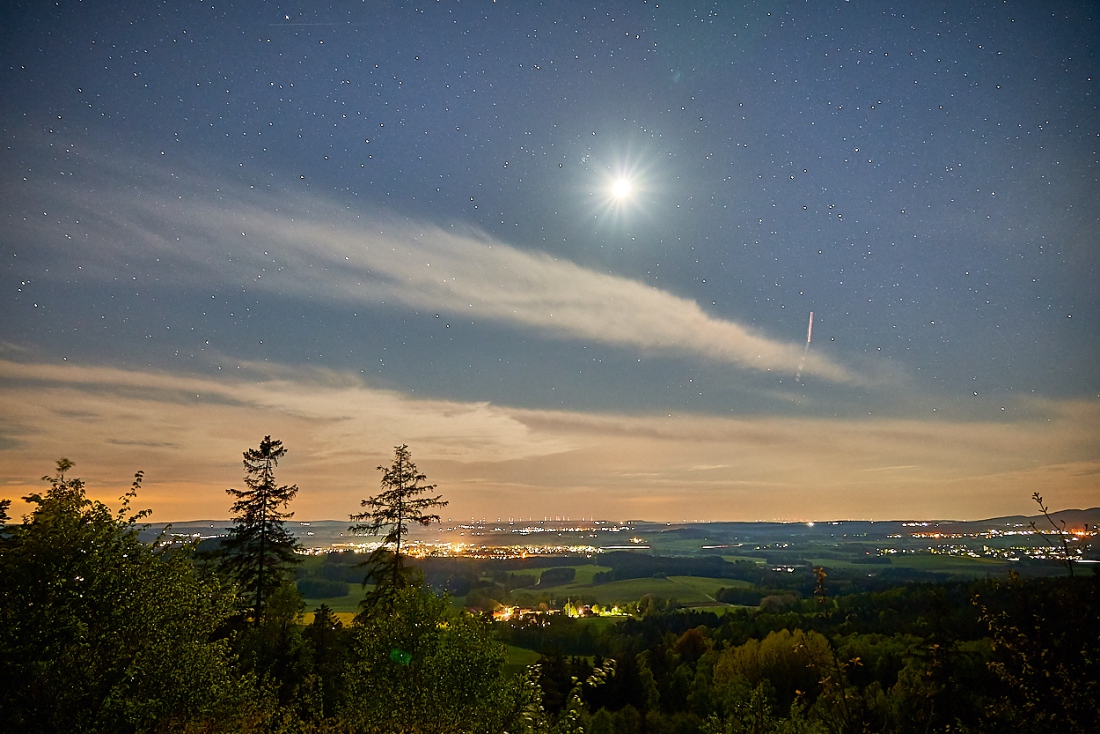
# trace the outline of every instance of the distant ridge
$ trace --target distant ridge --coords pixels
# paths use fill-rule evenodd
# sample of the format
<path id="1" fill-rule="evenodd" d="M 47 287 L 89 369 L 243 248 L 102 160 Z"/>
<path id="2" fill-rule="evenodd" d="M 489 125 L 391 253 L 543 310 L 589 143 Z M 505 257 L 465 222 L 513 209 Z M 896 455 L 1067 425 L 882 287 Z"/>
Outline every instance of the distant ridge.
<path id="1" fill-rule="evenodd" d="M 961 520 L 954 518 L 897 518 L 875 521 L 854 519 L 844 520 L 826 520 L 818 519 L 814 522 L 912 522 L 971 523 L 1018 522 L 1026 523 L 1045 519 L 1041 513 L 1033 516 L 1019 515 L 1001 516 L 976 520 Z M 1065 509 L 1050 513 L 1056 521 L 1066 520 L 1067 524 L 1077 522 L 1100 523 L 1100 506 L 1086 509 Z M 748 520 L 742 521 L 720 520 L 692 522 L 671 522 L 636 519 L 623 521 L 628 524 L 634 524 L 683 526 L 709 524 L 786 524 L 786 521 L 772 520 Z M 213 525 L 217 527 L 232 525 L 233 519 L 198 519 L 169 522 L 153 522 L 155 526 L 174 525 Z M 286 524 L 293 525 L 316 523 L 338 523 L 347 524 L 347 520 L 328 519 L 292 520 Z M 529 521 L 536 524 L 539 521 Z"/>
<path id="2" fill-rule="evenodd" d="M 836 520 L 836 522 L 854 523 L 867 522 L 884 523 L 921 522 L 936 523 L 942 525 L 1007 525 L 1035 523 L 1041 529 L 1049 524 L 1043 514 L 1001 516 L 978 520 L 941 519 L 919 519 L 915 518 L 872 521 L 866 520 Z M 1086 509 L 1066 509 L 1050 513 L 1052 519 L 1059 525 L 1064 521 L 1067 528 L 1078 528 L 1084 525 L 1100 525 L 1100 506 Z M 232 519 L 205 519 L 170 522 L 151 522 L 150 527 L 158 529 L 170 525 L 179 532 L 193 531 L 212 528 L 224 532 L 232 526 Z M 626 523 L 653 526 L 664 525 L 670 529 L 704 525 L 774 525 L 792 524 L 779 521 L 735 521 L 721 520 L 697 522 L 672 522 L 637 520 L 631 520 Z M 348 524 L 346 520 L 323 519 L 319 520 L 290 521 L 286 524 L 293 529 L 315 525 L 324 527 L 338 525 L 345 529 Z M 550 520 L 551 525 L 564 523 Z M 833 522 L 828 520 L 817 520 L 822 523 Z M 532 524 L 542 524 L 532 520 Z"/>
<path id="3" fill-rule="evenodd" d="M 1050 513 L 1050 517 L 1060 526 L 1064 522 L 1067 529 L 1078 528 L 1086 525 L 1100 525 L 1100 506 L 1087 509 L 1067 509 Z M 1039 529 L 1043 529 L 1044 525 L 1049 527 L 1047 520 L 1043 515 L 1026 516 L 1018 515 L 992 518 L 980 522 L 986 523 L 1009 524 L 1027 524 L 1034 522 Z"/>

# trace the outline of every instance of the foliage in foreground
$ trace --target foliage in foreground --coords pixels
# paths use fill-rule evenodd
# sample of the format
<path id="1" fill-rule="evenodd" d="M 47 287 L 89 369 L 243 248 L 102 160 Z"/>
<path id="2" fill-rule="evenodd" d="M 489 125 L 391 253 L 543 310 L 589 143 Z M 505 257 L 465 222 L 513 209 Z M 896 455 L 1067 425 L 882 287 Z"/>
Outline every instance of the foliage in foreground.
<path id="1" fill-rule="evenodd" d="M 485 620 L 451 610 L 447 601 L 408 581 L 391 590 L 384 606 L 364 609 L 347 629 L 323 606 L 308 627 L 301 624 L 302 600 L 289 582 L 270 592 L 258 617 L 244 619 L 230 588 L 195 565 L 186 551 L 139 543 L 136 525 L 144 515 L 128 508 L 140 485 L 140 473 L 117 514 L 85 496 L 83 482 L 64 476 L 72 463 L 61 461 L 46 493 L 29 496 L 35 510 L 25 522 L 0 528 L 0 704 L 5 730 L 44 732 L 401 732 L 549 734 L 671 734 L 1048 731 L 1058 728 L 1088 730 L 1100 717 L 1100 577 L 907 585 L 883 591 L 831 598 L 821 572 L 815 599 L 718 615 L 643 598 L 636 617 L 613 624 L 588 624 L 606 620 L 532 619 L 494 630 Z M 500 638 L 542 650 L 540 664 L 519 676 L 506 674 Z"/>
<path id="2" fill-rule="evenodd" d="M 46 494 L 26 497 L 36 507 L 25 523 L 3 527 L 0 543 L 0 705 L 5 731 L 48 732 L 439 732 L 499 732 L 518 720 L 524 699 L 520 679 L 503 673 L 504 651 L 482 619 L 451 612 L 447 601 L 416 585 L 406 584 L 392 596 L 384 614 L 360 614 L 353 629 L 347 631 L 328 610 L 321 608 L 309 628 L 301 625 L 302 600 L 290 583 L 269 591 L 260 613 L 244 624 L 233 594 L 213 575 L 201 575 L 186 549 L 153 547 L 139 541 L 137 524 L 146 513 L 130 513 L 129 504 L 140 487 L 140 472 L 117 515 L 103 504 L 86 498 L 83 481 L 64 477 L 72 462 L 62 460 Z"/>
<path id="3" fill-rule="evenodd" d="M 585 693 L 586 710 L 579 719 L 591 734 L 635 731 L 720 734 L 739 732 L 888 732 L 892 733 L 1089 730 L 1100 717 L 1100 574 L 1090 578 L 990 579 L 945 584 L 912 584 L 878 592 L 832 598 L 823 593 L 787 609 L 744 608 L 719 614 L 655 603 L 640 605 L 641 615 L 610 625 L 601 620 L 519 619 L 497 631 L 508 643 L 542 649 L 540 686 L 549 712 L 560 710 L 570 680 L 583 678 L 604 655 L 617 659 L 617 671 L 605 686 Z"/>
<path id="4" fill-rule="evenodd" d="M 62 459 L 46 493 L 26 497 L 35 507 L 27 523 L 7 526 L 0 550 L 0 708 L 9 731 L 80 732 L 171 731 L 198 725 L 209 731 L 244 729 L 253 715 L 251 681 L 235 675 L 228 642 L 216 639 L 215 632 L 232 611 L 232 599 L 214 582 L 197 579 L 186 556 L 160 551 L 139 541 L 135 526 L 143 513 L 129 514 L 129 502 L 141 484 L 140 472 L 117 515 L 104 505 L 86 498 L 82 480 L 64 476 L 72 463 Z"/>
<path id="5" fill-rule="evenodd" d="M 491 733 L 505 730 L 519 706 L 513 678 L 503 673 L 504 647 L 493 640 L 487 622 L 467 614 L 450 612 L 448 601 L 414 586 L 405 586 L 391 596 L 387 615 L 359 615 L 351 635 L 350 662 L 346 670 L 346 695 L 340 718 L 354 731 L 380 734 L 409 731 Z"/>

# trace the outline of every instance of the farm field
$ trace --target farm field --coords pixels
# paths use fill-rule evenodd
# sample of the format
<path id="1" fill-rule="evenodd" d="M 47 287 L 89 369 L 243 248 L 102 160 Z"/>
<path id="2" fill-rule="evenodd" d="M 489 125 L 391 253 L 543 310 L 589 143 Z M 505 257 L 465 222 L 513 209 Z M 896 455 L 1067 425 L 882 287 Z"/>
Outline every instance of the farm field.
<path id="1" fill-rule="evenodd" d="M 345 628 L 349 627 L 354 623 L 355 613 L 351 612 L 334 612 L 334 614 Z M 314 611 L 308 611 L 303 614 L 301 624 L 307 626 L 313 623 L 315 615 Z M 311 605 L 307 603 L 307 609 L 315 609 L 317 605 Z"/>
<path id="2" fill-rule="evenodd" d="M 340 614 L 345 613 L 353 615 L 359 611 L 359 604 L 364 595 L 361 587 L 356 586 L 347 596 L 316 599 L 304 599 L 305 603 L 305 607 L 310 613 L 322 604 L 326 604 L 333 612 Z"/>
<path id="3" fill-rule="evenodd" d="M 748 562 L 760 565 L 764 565 L 765 561 L 757 556 L 743 555 L 729 555 L 723 554 L 719 556 L 727 562 L 734 563 L 739 561 Z"/>
<path id="4" fill-rule="evenodd" d="M 592 584 L 594 580 L 594 576 L 598 573 L 610 571 L 610 567 L 605 566 L 586 564 L 588 565 L 571 566 L 575 571 L 576 575 L 573 584 Z M 538 587 L 534 587 L 536 590 Z"/>
<path id="5" fill-rule="evenodd" d="M 559 604 L 569 600 L 608 605 L 636 602 L 647 594 L 672 600 L 687 606 L 699 605 L 706 606 L 715 604 L 714 595 L 719 588 L 750 587 L 750 583 L 734 579 L 719 579 L 689 576 L 630 579 L 599 584 L 592 584 L 591 580 L 595 574 L 609 569 L 597 566 L 577 567 L 577 581 L 552 587 L 524 589 L 515 590 L 521 596 L 530 591 L 548 594 Z M 348 596 L 305 599 L 306 609 L 310 611 L 306 623 L 312 620 L 312 611 L 324 602 L 335 612 L 353 617 L 358 610 L 364 592 L 361 586 L 353 584 Z M 450 598 L 454 606 L 462 607 L 465 601 L 464 597 L 454 596 Z"/>
<path id="6" fill-rule="evenodd" d="M 892 558 L 892 566 L 924 571 L 948 573 L 967 576 L 973 576 L 989 574 L 1005 574 L 1011 566 L 1009 563 L 987 558 L 974 558 L 936 554 L 920 555 L 910 555 Z"/>
<path id="7" fill-rule="evenodd" d="M 865 569 L 869 572 L 891 568 L 900 569 L 908 569 L 932 573 L 939 573 L 962 577 L 978 577 L 990 574 L 1005 574 L 1011 566 L 1006 562 L 993 559 L 956 556 L 941 554 L 909 554 L 903 555 L 891 556 L 889 564 L 868 564 L 832 558 L 810 557 L 811 562 L 816 566 L 821 566 L 827 569 Z"/>
<path id="8" fill-rule="evenodd" d="M 506 660 L 505 664 L 505 668 L 508 672 L 517 673 L 521 672 L 527 668 L 527 666 L 534 664 L 539 660 L 540 653 L 529 649 L 512 645 L 505 645 Z"/>

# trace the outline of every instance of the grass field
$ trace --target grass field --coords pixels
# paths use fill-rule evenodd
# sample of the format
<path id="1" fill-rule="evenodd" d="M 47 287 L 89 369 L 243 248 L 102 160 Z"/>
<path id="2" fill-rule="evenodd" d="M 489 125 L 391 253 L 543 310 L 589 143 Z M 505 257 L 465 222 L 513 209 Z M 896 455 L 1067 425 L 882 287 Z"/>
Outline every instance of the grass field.
<path id="1" fill-rule="evenodd" d="M 974 558 L 936 554 L 914 554 L 892 558 L 892 566 L 925 571 L 949 573 L 963 575 L 984 575 L 988 573 L 1006 572 L 1010 566 L 1005 562 L 993 559 L 981 558 Z"/>
<path id="2" fill-rule="evenodd" d="M 611 571 L 610 567 L 594 565 L 579 565 L 577 566 L 568 566 L 576 571 L 575 579 L 570 585 L 585 584 L 591 584 L 596 573 Z M 559 588 L 557 587 L 548 587 L 534 586 L 527 590 L 536 591 L 544 589 Z M 545 571 L 551 569 L 542 569 Z"/>
<path id="3" fill-rule="evenodd" d="M 540 654 L 530 649 L 510 645 L 506 645 L 506 654 L 505 671 L 512 673 L 521 672 L 528 666 L 537 662 Z"/>
<path id="4" fill-rule="evenodd" d="M 759 565 L 765 565 L 764 559 L 758 557 L 742 555 L 721 555 L 720 557 L 724 560 L 733 563 L 740 561 L 750 562 Z"/>
<path id="5" fill-rule="evenodd" d="M 362 588 L 358 586 L 354 586 L 352 591 L 348 596 L 320 599 L 305 599 L 305 606 L 307 610 L 311 612 L 320 606 L 322 603 L 327 605 L 333 611 L 339 613 L 349 613 L 353 614 L 359 611 L 359 603 L 363 599 L 364 595 Z"/>
<path id="6" fill-rule="evenodd" d="M 346 628 L 352 625 L 355 617 L 355 613 L 343 612 L 336 612 L 335 615 Z M 310 611 L 303 614 L 302 624 L 307 626 L 313 623 L 314 617 L 314 612 Z"/>
<path id="7" fill-rule="evenodd" d="M 901 568 L 927 572 L 944 573 L 962 577 L 977 577 L 989 574 L 1005 574 L 1010 566 L 1005 562 L 993 559 L 923 553 L 891 556 L 891 563 L 887 566 L 856 564 L 849 561 L 830 558 L 816 558 L 810 560 L 815 566 L 820 565 L 826 568 L 864 569 L 869 573 L 874 573 L 876 569 Z"/>
<path id="8" fill-rule="evenodd" d="M 720 579 L 686 576 L 632 579 L 593 585 L 592 580 L 595 574 L 610 569 L 599 566 L 578 566 L 575 580 L 570 583 L 542 589 L 537 586 L 525 591 L 546 592 L 560 602 L 569 599 L 582 599 L 603 605 L 618 604 L 636 601 L 648 593 L 686 605 L 714 603 L 714 592 L 723 587 L 752 586 L 748 582 L 731 579 Z M 324 602 L 335 612 L 355 615 L 365 592 L 360 585 L 353 585 L 347 596 L 318 599 L 305 599 L 306 609 L 311 612 Z M 462 607 L 464 603 L 464 597 L 451 597 L 452 605 Z"/>

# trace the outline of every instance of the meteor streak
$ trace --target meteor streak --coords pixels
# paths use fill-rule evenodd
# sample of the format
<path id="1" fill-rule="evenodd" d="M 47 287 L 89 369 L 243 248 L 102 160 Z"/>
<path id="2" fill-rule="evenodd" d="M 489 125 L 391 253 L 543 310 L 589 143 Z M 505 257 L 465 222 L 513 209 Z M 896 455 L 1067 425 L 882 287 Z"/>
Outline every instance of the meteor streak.
<path id="1" fill-rule="evenodd" d="M 812 334 L 814 314 L 812 310 L 809 314 L 809 319 L 806 343 L 798 368 L 796 375 L 796 383 L 801 383 L 801 375 L 810 344 L 812 340 Z"/>

